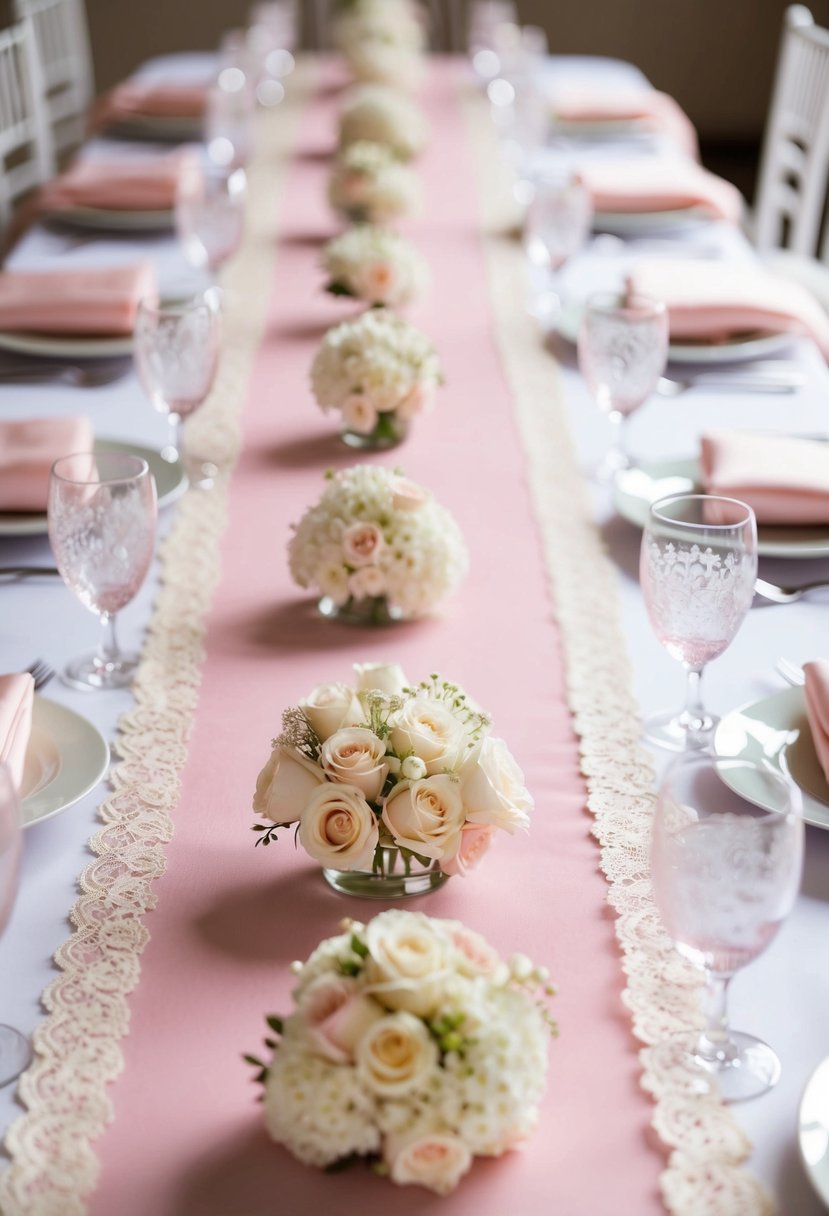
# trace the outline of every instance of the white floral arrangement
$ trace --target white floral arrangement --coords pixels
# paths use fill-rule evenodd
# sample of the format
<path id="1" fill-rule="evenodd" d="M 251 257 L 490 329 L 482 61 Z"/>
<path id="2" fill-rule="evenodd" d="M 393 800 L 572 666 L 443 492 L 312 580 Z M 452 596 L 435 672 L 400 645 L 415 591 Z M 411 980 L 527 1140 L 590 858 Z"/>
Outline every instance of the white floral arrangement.
<path id="1" fill-rule="evenodd" d="M 390 148 L 382 144 L 362 140 L 349 145 L 339 153 L 334 163 L 329 183 L 329 201 L 333 209 L 341 213 L 353 222 L 383 224 L 414 213 L 420 206 L 419 184 L 411 169 L 399 161 Z"/>
<path id="2" fill-rule="evenodd" d="M 264 1089 L 264 1121 L 270 1137 L 307 1165 L 330 1169 L 361 1158 L 397 1185 L 418 1185 L 443 1196 L 453 1191 L 476 1157 L 497 1157 L 523 1143 L 537 1127 L 548 1067 L 549 1039 L 557 1032 L 546 999 L 555 994 L 546 970 L 519 953 L 505 962 L 483 936 L 455 920 L 432 918 L 420 913 L 386 910 L 364 924 L 346 919 L 339 935 L 322 941 L 305 963 L 294 963 L 293 1011 L 287 1018 L 268 1017 L 270 1062 L 246 1055 Z"/>
<path id="3" fill-rule="evenodd" d="M 432 405 L 435 390 L 443 382 L 440 363 L 430 340 L 418 329 L 386 309 L 368 309 L 355 320 L 343 322 L 327 331 L 310 369 L 311 386 L 315 399 L 323 410 L 334 409 L 340 412 L 345 426 L 359 434 L 370 435 L 377 425 L 381 415 L 393 414 L 407 423 Z"/>
<path id="4" fill-rule="evenodd" d="M 326 289 L 333 294 L 357 298 L 372 306 L 400 307 L 407 304 L 423 291 L 429 280 L 428 268 L 424 258 L 407 239 L 389 229 L 370 225 L 357 225 L 329 241 L 323 249 L 322 264 L 328 280 Z"/>
<path id="5" fill-rule="evenodd" d="M 409 618 L 425 615 L 434 609 L 440 600 L 453 591 L 468 570 L 468 555 L 459 527 L 450 512 L 435 501 L 428 491 L 394 471 L 377 465 L 362 465 L 327 474 L 328 484 L 320 500 L 303 515 L 289 543 L 289 563 L 292 576 L 299 587 L 314 588 L 340 608 L 350 601 L 384 596 L 390 608 Z"/>
<path id="6" fill-rule="evenodd" d="M 410 0 L 349 0 L 339 5 L 334 25 L 334 40 L 356 78 L 360 80 L 385 83 L 397 88 L 413 89 L 423 77 L 423 51 L 426 43 L 424 21 L 418 6 Z"/>
<path id="7" fill-rule="evenodd" d="M 339 140 L 341 148 L 363 140 L 387 146 L 401 160 L 409 160 L 417 156 L 424 148 L 428 137 L 428 127 L 422 111 L 415 103 L 393 88 L 380 84 L 365 84 L 355 89 L 347 96 L 340 115 Z"/>
<path id="8" fill-rule="evenodd" d="M 434 861 L 445 875 L 464 875 L 482 859 L 498 829 L 513 834 L 528 829 L 533 804 L 521 771 L 503 740 L 490 736 L 490 721 L 458 686 L 435 675 L 412 687 L 397 664 L 356 664 L 357 684 L 329 683 L 315 687 L 303 701 L 283 713 L 283 732 L 273 741 L 271 754 L 257 779 L 252 809 L 269 823 L 254 825 L 258 844 L 269 844 L 283 827 L 294 825 L 299 843 L 313 859 L 332 871 L 384 872 L 384 849 L 397 848 L 408 873 L 413 858 L 423 867 Z"/>

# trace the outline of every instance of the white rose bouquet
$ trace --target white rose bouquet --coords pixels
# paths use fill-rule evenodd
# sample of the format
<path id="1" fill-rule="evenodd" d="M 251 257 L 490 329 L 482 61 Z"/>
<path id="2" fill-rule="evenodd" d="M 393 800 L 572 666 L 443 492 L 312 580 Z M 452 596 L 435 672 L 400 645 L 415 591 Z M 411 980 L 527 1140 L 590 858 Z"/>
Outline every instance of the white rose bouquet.
<path id="1" fill-rule="evenodd" d="M 289 543 L 289 565 L 294 580 L 303 588 L 312 587 L 339 609 L 354 608 L 365 600 L 367 623 L 372 623 L 371 614 L 383 610 L 384 620 L 425 615 L 455 588 L 468 569 L 467 553 L 459 527 L 448 510 L 437 503 L 428 491 L 392 470 L 372 465 L 363 465 L 327 474 L 328 486 L 319 502 L 304 514 Z"/>
<path id="2" fill-rule="evenodd" d="M 430 277 L 425 260 L 409 241 L 389 229 L 367 225 L 359 225 L 330 240 L 323 249 L 322 264 L 328 280 L 327 289 L 331 294 L 357 298 L 374 307 L 385 306 L 392 308 L 406 305 L 423 290 Z"/>
<path id="3" fill-rule="evenodd" d="M 422 151 L 426 143 L 428 130 L 426 120 L 420 108 L 397 90 L 380 84 L 366 84 L 353 89 L 346 98 L 340 115 L 339 132 L 339 146 L 344 147 L 363 140 L 387 146 L 402 160 L 410 160 Z"/>
<path id="4" fill-rule="evenodd" d="M 410 0 L 348 0 L 339 4 L 334 26 L 334 39 L 355 77 L 360 80 L 382 82 L 398 88 L 414 88 L 421 80 L 423 69 L 423 52 L 426 40 L 424 19 L 417 5 Z"/>
<path id="5" fill-rule="evenodd" d="M 498 829 L 513 833 L 527 829 L 533 804 L 521 771 L 504 742 L 490 736 L 490 721 L 458 686 L 435 675 L 412 687 L 397 664 L 357 664 L 357 684 L 331 683 L 316 687 L 303 701 L 283 713 L 283 731 L 273 742 L 271 756 L 258 776 L 252 808 L 269 823 L 254 825 L 258 844 L 269 844 L 281 828 L 294 824 L 299 844 L 326 869 L 326 878 L 337 890 L 350 890 L 327 872 L 369 871 L 381 878 L 389 876 L 388 851 L 401 860 L 407 876 L 414 862 L 442 876 L 463 875 L 478 863 Z"/>
<path id="6" fill-rule="evenodd" d="M 397 1185 L 419 1185 L 439 1194 L 451 1193 L 477 1156 L 497 1157 L 524 1141 L 536 1127 L 546 1079 L 549 1038 L 557 1032 L 545 999 L 554 993 L 546 970 L 519 954 L 506 963 L 482 936 L 454 920 L 431 918 L 419 913 L 389 910 L 364 924 L 345 920 L 342 934 L 323 941 L 304 964 L 295 963 L 294 1011 L 287 1018 L 269 1017 L 271 1062 L 247 1055 L 264 1087 L 264 1118 L 269 1135 L 305 1164 L 328 1168 L 361 1156 Z"/>
<path id="7" fill-rule="evenodd" d="M 332 207 L 353 222 L 384 224 L 413 213 L 420 207 L 420 197 L 418 181 L 411 169 L 401 163 L 390 148 L 383 144 L 362 140 L 348 145 L 336 157 L 329 182 L 329 201 Z"/>
<path id="8" fill-rule="evenodd" d="M 350 443 L 349 436 L 356 437 L 351 446 L 391 446 L 404 438 L 409 422 L 432 404 L 434 391 L 442 381 L 441 367 L 434 347 L 422 332 L 387 309 L 367 309 L 355 320 L 345 322 L 327 331 L 309 371 L 314 398 L 323 410 L 334 409 L 341 412 L 343 437 Z"/>

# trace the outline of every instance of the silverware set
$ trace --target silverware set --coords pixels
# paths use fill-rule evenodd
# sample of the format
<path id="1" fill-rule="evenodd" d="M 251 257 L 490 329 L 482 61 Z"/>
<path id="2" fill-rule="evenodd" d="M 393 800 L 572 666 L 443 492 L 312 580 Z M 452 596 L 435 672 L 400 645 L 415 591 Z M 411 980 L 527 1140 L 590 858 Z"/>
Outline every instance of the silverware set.
<path id="1" fill-rule="evenodd" d="M 808 382 L 806 375 L 795 364 L 771 361 L 754 363 L 738 370 L 712 370 L 678 378 L 661 377 L 656 389 L 661 396 L 674 397 L 691 389 L 745 393 L 794 393 Z"/>

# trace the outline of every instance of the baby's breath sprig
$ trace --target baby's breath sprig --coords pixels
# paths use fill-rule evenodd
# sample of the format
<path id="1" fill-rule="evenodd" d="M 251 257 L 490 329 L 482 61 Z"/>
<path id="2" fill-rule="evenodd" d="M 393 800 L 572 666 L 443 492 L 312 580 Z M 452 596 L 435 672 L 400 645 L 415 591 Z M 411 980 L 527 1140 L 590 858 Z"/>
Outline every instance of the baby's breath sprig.
<path id="1" fill-rule="evenodd" d="M 462 1011 L 453 1013 L 448 1012 L 427 1023 L 428 1028 L 432 1036 L 436 1041 L 442 1056 L 453 1052 L 463 1059 L 470 1047 L 474 1045 L 474 1040 L 463 1033 L 462 1025 L 466 1018 L 466 1014 Z"/>
<path id="2" fill-rule="evenodd" d="M 402 690 L 404 694 L 415 695 L 424 695 L 431 699 L 446 702 L 456 718 L 462 722 L 471 740 L 476 743 L 482 732 L 492 724 L 489 716 L 469 706 L 467 696 L 459 686 L 444 679 L 437 673 L 432 673 L 427 680 L 423 680 L 416 688 Z"/>
<path id="3" fill-rule="evenodd" d="M 282 732 L 273 742 L 273 746 L 281 745 L 294 748 L 314 761 L 318 760 L 320 753 L 320 741 L 307 719 L 301 708 L 295 706 L 284 710 L 282 717 Z"/>
<path id="4" fill-rule="evenodd" d="M 390 695 L 377 691 L 368 691 L 360 694 L 360 701 L 366 712 L 368 728 L 379 738 L 383 740 L 387 739 L 391 731 L 390 718 L 402 708 L 405 702 L 403 697 L 395 695 Z"/>

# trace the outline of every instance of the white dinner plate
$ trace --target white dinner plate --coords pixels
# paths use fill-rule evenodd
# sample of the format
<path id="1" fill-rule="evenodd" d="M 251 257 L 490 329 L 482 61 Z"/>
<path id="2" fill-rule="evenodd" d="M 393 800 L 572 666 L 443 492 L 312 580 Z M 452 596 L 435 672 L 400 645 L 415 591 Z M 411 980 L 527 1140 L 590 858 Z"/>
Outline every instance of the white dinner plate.
<path id="1" fill-rule="evenodd" d="M 132 355 L 133 343 L 133 334 L 108 336 L 52 335 L 7 331 L 0 331 L 0 350 L 37 357 L 50 358 L 81 359 L 121 358 Z"/>
<path id="2" fill-rule="evenodd" d="M 154 232 L 170 229 L 174 226 L 174 213 L 171 209 L 157 210 L 126 210 L 111 208 L 76 207 L 47 213 L 45 218 L 52 222 L 104 232 Z"/>
<path id="3" fill-rule="evenodd" d="M 26 755 L 21 790 L 21 804 L 24 828 L 53 816 L 73 805 L 95 786 L 107 771 L 109 764 L 109 747 L 95 726 L 73 710 L 56 702 L 37 696 L 34 701 L 32 729 Z"/>
<path id="4" fill-rule="evenodd" d="M 806 1084 L 800 1103 L 798 1115 L 798 1140 L 800 1155 L 806 1172 L 816 1192 L 825 1205 L 829 1206 L 829 1056 L 817 1066 Z"/>
<path id="5" fill-rule="evenodd" d="M 715 343 L 674 341 L 669 343 L 668 352 L 669 361 L 688 364 L 709 365 L 749 361 L 768 357 L 788 348 L 793 340 L 793 335 L 783 333 L 746 335 L 722 342 Z M 573 344 L 577 343 L 584 307 L 584 300 L 571 300 L 566 303 L 558 319 L 557 328 L 562 337 Z"/>
<path id="6" fill-rule="evenodd" d="M 713 750 L 718 759 L 739 759 L 772 766 L 792 779 L 801 790 L 804 822 L 829 830 L 829 787 L 815 751 L 806 713 L 803 687 L 793 687 L 733 711 L 722 718 L 715 732 Z M 753 801 L 750 789 L 740 786 L 746 779 L 745 773 L 723 766 L 719 774 L 727 784 Z"/>
<path id="7" fill-rule="evenodd" d="M 172 463 L 163 459 L 159 451 L 125 441 L 104 438 L 95 440 L 95 450 L 99 452 L 122 452 L 138 456 L 146 460 L 156 481 L 159 506 L 164 506 L 174 501 L 186 490 L 187 482 L 181 463 Z M 0 512 L 0 536 L 42 535 L 48 531 L 47 513 Z"/>
<path id="8" fill-rule="evenodd" d="M 640 528 L 646 525 L 649 506 L 659 499 L 672 494 L 704 493 L 698 479 L 698 462 L 694 457 L 647 462 L 623 471 L 618 475 L 613 487 L 614 506 L 621 516 Z M 760 556 L 786 558 L 819 558 L 829 556 L 829 525 L 801 526 L 776 526 L 760 524 L 758 528 L 758 552 Z"/>

